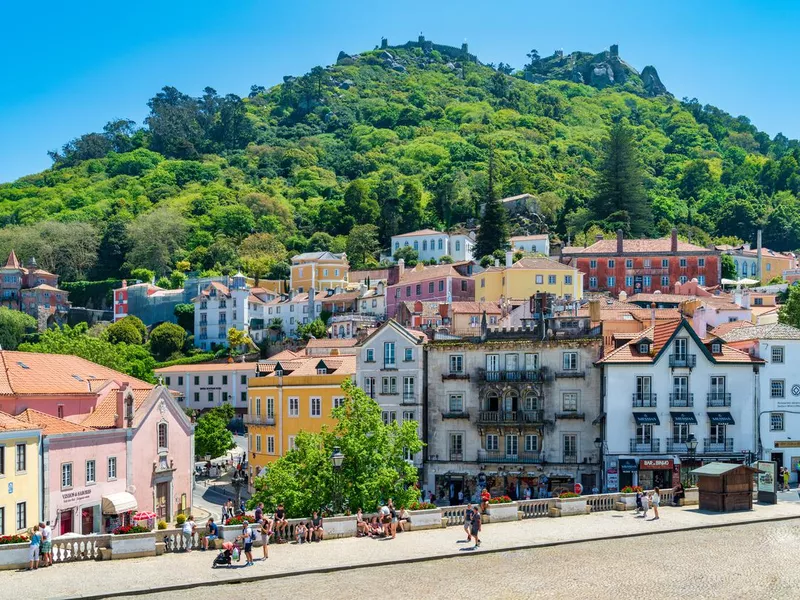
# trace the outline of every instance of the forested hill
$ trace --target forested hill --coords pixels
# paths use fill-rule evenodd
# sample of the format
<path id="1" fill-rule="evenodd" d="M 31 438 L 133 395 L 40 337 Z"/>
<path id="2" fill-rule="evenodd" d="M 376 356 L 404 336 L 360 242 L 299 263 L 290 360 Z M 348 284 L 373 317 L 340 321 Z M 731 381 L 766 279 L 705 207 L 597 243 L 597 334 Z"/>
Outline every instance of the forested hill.
<path id="1" fill-rule="evenodd" d="M 53 168 L 0 187 L 0 256 L 14 246 L 22 261 L 34 254 L 41 265 L 68 279 L 118 277 L 139 266 L 167 276 L 173 270 L 247 270 L 250 274 L 279 276 L 286 273 L 286 258 L 295 252 L 320 249 L 347 250 L 354 264 L 370 263 L 393 233 L 425 227 L 448 227 L 474 219 L 487 195 L 487 162 L 493 153 L 496 196 L 535 193 L 551 232 L 574 238 L 592 222 L 610 230 L 612 224 L 590 210 L 610 124 L 624 122 L 634 139 L 652 212 L 647 234 L 663 235 L 674 225 L 701 244 L 726 235 L 751 240 L 757 226 L 765 226 L 765 245 L 779 250 L 800 248 L 800 144 L 781 135 L 771 139 L 747 120 L 694 100 L 679 101 L 668 94 L 651 67 L 639 73 L 612 52 L 598 54 L 576 53 L 542 58 L 533 50 L 525 67 L 484 65 L 461 49 L 418 42 L 351 55 L 340 53 L 335 66 L 317 68 L 270 88 L 253 86 L 247 97 L 219 96 L 211 87 L 195 98 L 167 86 L 149 101 L 150 115 L 140 127 L 126 119 L 109 123 L 102 132 L 83 135 L 53 154 Z"/>

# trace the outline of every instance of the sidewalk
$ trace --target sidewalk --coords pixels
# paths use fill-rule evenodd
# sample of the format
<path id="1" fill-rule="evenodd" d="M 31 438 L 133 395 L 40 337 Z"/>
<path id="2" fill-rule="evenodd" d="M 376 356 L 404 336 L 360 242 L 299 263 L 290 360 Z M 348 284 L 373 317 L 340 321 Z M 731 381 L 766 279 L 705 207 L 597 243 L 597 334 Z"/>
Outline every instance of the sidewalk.
<path id="1" fill-rule="evenodd" d="M 270 546 L 270 559 L 243 568 L 244 560 L 234 568 L 210 569 L 216 552 L 195 551 L 189 554 L 170 554 L 158 557 L 106 562 L 83 562 L 60 565 L 37 572 L 0 572 L 0 582 L 10 589 L 31 589 L 32 584 L 45 593 L 41 597 L 63 598 L 100 597 L 104 594 L 129 595 L 138 591 L 162 591 L 173 586 L 206 586 L 212 582 L 243 581 L 285 576 L 304 572 L 419 560 L 541 546 L 745 523 L 759 521 L 800 518 L 800 506 L 796 503 L 782 503 L 772 506 L 757 506 L 753 511 L 723 514 L 701 512 L 695 507 L 678 508 L 662 507 L 660 520 L 651 522 L 652 510 L 646 521 L 629 512 L 608 511 L 586 516 L 530 519 L 523 521 L 485 525 L 481 534 L 482 546 L 476 551 L 463 542 L 465 536 L 462 527 L 399 534 L 396 540 L 382 540 L 347 538 L 300 546 L 292 544 Z M 253 553 L 256 559 L 262 555 L 258 547 Z"/>

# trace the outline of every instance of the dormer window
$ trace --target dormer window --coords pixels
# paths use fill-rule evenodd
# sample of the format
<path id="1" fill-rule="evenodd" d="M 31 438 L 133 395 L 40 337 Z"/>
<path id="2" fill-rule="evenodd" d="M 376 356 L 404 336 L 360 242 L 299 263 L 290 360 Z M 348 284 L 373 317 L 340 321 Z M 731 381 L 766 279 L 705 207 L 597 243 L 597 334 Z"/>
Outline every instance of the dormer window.
<path id="1" fill-rule="evenodd" d="M 711 346 L 711 350 L 713 354 L 717 354 L 721 353 L 721 344 L 718 342 L 713 342 Z"/>
<path id="2" fill-rule="evenodd" d="M 639 352 L 642 354 L 648 354 L 649 352 L 649 344 L 645 342 L 639 344 Z"/>
<path id="3" fill-rule="evenodd" d="M 317 370 L 316 370 L 318 375 L 326 375 L 327 373 L 327 369 L 323 367 L 321 368 L 317 368 Z"/>

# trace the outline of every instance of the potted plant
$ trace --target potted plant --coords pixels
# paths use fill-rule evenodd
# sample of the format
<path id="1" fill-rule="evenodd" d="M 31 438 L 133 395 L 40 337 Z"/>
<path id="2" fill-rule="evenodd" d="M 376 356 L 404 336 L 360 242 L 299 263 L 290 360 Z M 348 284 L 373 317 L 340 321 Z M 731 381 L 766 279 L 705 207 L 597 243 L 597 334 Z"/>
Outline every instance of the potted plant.
<path id="1" fill-rule="evenodd" d="M 498 522 L 519 520 L 517 503 L 508 496 L 505 495 L 496 497 L 490 498 L 488 502 L 487 513 L 489 517 L 489 522 Z"/>
<path id="2" fill-rule="evenodd" d="M 642 488 L 638 486 L 626 486 L 622 488 L 617 502 L 616 509 L 622 511 L 631 510 L 636 508 L 636 496 L 637 492 L 641 492 Z"/>
<path id="3" fill-rule="evenodd" d="M 442 511 L 433 504 L 426 502 L 414 502 L 409 505 L 410 523 L 413 530 L 440 528 L 443 526 Z"/>
<path id="4" fill-rule="evenodd" d="M 112 559 L 133 558 L 156 555 L 156 534 L 147 527 L 135 525 L 124 525 L 113 530 L 110 542 Z"/>
<path id="5" fill-rule="evenodd" d="M 551 515 L 558 516 L 571 516 L 583 514 L 588 514 L 589 508 L 587 505 L 586 497 L 572 492 L 563 492 L 556 500 L 555 507 L 551 509 Z"/>
<path id="6" fill-rule="evenodd" d="M 13 569 L 28 567 L 29 542 L 30 538 L 27 535 L 17 534 L 0 536 L 0 569 Z"/>

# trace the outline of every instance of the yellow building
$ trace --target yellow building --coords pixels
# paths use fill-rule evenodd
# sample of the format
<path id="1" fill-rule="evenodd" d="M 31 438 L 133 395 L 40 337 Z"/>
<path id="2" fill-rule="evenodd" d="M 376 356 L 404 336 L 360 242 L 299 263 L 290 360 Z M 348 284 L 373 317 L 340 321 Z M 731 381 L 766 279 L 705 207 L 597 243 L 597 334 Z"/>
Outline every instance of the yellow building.
<path id="1" fill-rule="evenodd" d="M 323 425 L 333 426 L 332 410 L 345 397 L 341 386 L 346 380 L 354 377 L 356 369 L 356 356 L 334 355 L 330 356 L 303 356 L 259 363 L 256 376 L 248 380 L 248 412 L 244 420 L 248 426 L 251 473 L 257 476 L 263 467 L 276 460 L 293 448 L 296 436 L 300 431 L 319 432 Z"/>
<path id="2" fill-rule="evenodd" d="M 292 256 L 290 283 L 291 289 L 301 292 L 307 292 L 312 288 L 318 291 L 322 291 L 339 287 L 346 287 L 349 279 L 349 264 L 344 253 L 338 254 L 327 252 L 311 252 Z"/>
<path id="3" fill-rule="evenodd" d="M 473 276 L 475 280 L 475 300 L 481 302 L 496 302 L 502 298 L 508 300 L 526 300 L 538 292 L 550 293 L 572 300 L 580 300 L 583 296 L 583 275 L 575 268 L 544 257 L 526 257 L 512 264 L 512 253 L 508 252 L 505 267 L 493 266 Z"/>
<path id="4" fill-rule="evenodd" d="M 0 412 L 0 535 L 8 535 L 22 533 L 40 522 L 41 518 L 40 499 L 40 467 L 39 452 L 41 437 L 39 427 L 16 418 L 6 413 Z"/>

